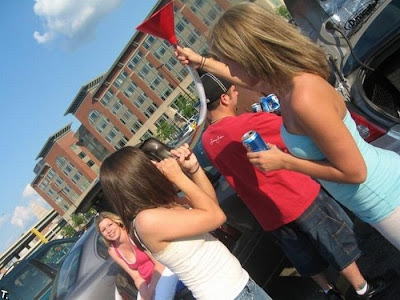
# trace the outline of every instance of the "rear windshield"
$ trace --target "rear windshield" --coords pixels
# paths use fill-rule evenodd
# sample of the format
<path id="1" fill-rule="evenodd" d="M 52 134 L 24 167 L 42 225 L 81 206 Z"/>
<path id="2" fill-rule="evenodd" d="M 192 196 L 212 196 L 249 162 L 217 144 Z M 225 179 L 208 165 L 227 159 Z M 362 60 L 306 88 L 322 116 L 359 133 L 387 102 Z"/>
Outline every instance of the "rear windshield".
<path id="1" fill-rule="evenodd" d="M 382 11 L 379 15 L 377 15 L 373 21 L 354 46 L 354 52 L 361 61 L 364 61 L 370 58 L 373 53 L 374 53 L 384 45 L 389 43 L 395 39 L 398 38 L 400 30 L 400 1 L 391 1 Z M 358 63 L 351 54 L 350 55 L 343 69 L 344 74 L 347 75 L 353 71 L 354 69 L 358 67 Z"/>
<path id="2" fill-rule="evenodd" d="M 356 32 L 362 25 L 385 0 L 320 0 L 316 0 L 335 24 L 340 27 L 345 34 L 348 37 Z"/>

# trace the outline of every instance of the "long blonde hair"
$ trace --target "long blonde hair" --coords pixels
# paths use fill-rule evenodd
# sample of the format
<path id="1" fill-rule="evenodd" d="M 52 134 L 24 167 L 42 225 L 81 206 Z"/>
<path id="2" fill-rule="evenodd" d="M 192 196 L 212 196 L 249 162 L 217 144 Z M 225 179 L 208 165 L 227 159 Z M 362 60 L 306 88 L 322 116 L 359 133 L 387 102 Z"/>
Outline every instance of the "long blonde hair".
<path id="1" fill-rule="evenodd" d="M 274 12 L 253 3 L 241 3 L 230 8 L 222 15 L 211 30 L 209 36 L 209 44 L 212 50 L 221 56 L 236 62 L 252 76 L 269 83 L 272 90 L 278 93 L 283 93 L 291 86 L 292 80 L 295 75 L 302 72 L 307 72 L 315 74 L 327 79 L 329 74 L 329 70 L 326 58 L 322 49 L 303 35 L 293 26 Z"/>
<path id="2" fill-rule="evenodd" d="M 109 247 L 111 246 L 111 242 L 103 236 L 103 235 L 100 230 L 99 225 L 104 219 L 109 219 L 125 230 L 122 220 L 119 216 L 111 212 L 109 212 L 103 211 L 105 212 L 100 212 L 95 221 L 97 231 L 101 234 L 102 237 L 105 244 Z"/>

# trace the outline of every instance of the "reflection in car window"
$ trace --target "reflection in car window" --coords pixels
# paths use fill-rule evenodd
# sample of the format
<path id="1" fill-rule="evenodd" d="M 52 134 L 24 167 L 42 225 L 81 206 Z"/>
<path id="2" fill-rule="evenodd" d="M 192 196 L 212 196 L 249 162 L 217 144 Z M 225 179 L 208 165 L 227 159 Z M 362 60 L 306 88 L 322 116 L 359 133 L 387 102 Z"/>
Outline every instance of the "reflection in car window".
<path id="1" fill-rule="evenodd" d="M 36 257 L 36 259 L 50 266 L 50 267 L 57 268 L 64 258 L 69 252 L 72 247 L 73 247 L 74 243 L 75 242 L 65 242 L 67 243 L 63 243 L 57 244 L 52 247 L 46 252 L 42 253 Z"/>
<path id="2" fill-rule="evenodd" d="M 33 299 L 37 296 L 48 286 L 52 284 L 52 279 L 47 275 L 35 267 L 30 265 L 24 269 L 22 273 L 18 276 L 17 276 L 15 280 L 11 282 L 7 289 L 9 293 L 15 295 L 12 296 L 21 299 Z"/>
<path id="3" fill-rule="evenodd" d="M 53 292 L 53 299 L 63 299 L 65 296 L 69 288 L 76 282 L 78 274 L 80 257 L 81 257 L 82 247 L 78 247 L 78 248 L 74 250 L 67 256 L 58 273 L 54 283 Z"/>
<path id="4" fill-rule="evenodd" d="M 103 239 L 100 234 L 97 233 L 96 242 L 96 246 L 97 254 L 104 259 L 106 259 L 109 257 L 108 250 L 108 249 L 103 240 Z"/>

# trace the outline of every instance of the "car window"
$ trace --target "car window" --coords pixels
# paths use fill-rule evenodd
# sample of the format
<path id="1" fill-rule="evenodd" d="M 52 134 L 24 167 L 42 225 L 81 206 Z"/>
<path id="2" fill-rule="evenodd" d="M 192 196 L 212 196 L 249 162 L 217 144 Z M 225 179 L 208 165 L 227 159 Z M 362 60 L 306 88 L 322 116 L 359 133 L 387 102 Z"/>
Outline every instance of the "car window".
<path id="1" fill-rule="evenodd" d="M 74 250 L 66 257 L 57 274 L 53 287 L 52 295 L 52 299 L 63 299 L 65 296 L 69 288 L 76 282 L 78 275 L 79 269 L 79 265 L 82 249 L 82 247 L 79 247 Z"/>
<path id="2" fill-rule="evenodd" d="M 16 277 L 13 281 L 11 281 L 7 287 L 7 291 L 9 292 L 9 299 L 42 299 L 40 297 L 45 290 L 49 289 L 52 283 L 52 279 L 46 274 L 35 267 L 31 265 L 27 265 Z"/>
<path id="3" fill-rule="evenodd" d="M 57 269 L 64 258 L 69 252 L 73 246 L 75 242 L 64 242 L 66 243 L 62 243 L 56 244 L 49 248 L 48 251 L 42 253 L 37 256 L 36 259 L 56 269 Z"/>
<path id="4" fill-rule="evenodd" d="M 96 241 L 96 250 L 98 255 L 104 259 L 107 259 L 109 256 L 108 252 L 108 248 L 104 242 L 104 241 L 101 235 L 99 234 L 97 234 Z"/>

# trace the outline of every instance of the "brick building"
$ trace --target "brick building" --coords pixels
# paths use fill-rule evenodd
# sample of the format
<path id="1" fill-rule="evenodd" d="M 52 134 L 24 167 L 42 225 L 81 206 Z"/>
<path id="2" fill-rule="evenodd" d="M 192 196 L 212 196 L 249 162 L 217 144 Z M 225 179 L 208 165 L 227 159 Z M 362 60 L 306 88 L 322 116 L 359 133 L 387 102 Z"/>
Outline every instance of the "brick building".
<path id="1" fill-rule="evenodd" d="M 82 123 L 76 133 L 72 133 L 70 124 L 50 137 L 37 157 L 41 159 L 34 169 L 36 176 L 31 185 L 62 217 L 68 210 L 67 218 L 85 196 L 93 182 L 97 178 L 100 165 L 106 155 L 128 144 L 133 145 L 157 134 L 157 127 L 164 121 L 181 129 L 187 121 L 179 115 L 176 103 L 181 96 L 194 102 L 198 99 L 191 77 L 174 56 L 173 47 L 166 41 L 141 32 L 136 31 L 108 71 L 82 86 L 64 114 L 72 114 Z M 191 48 L 200 53 L 208 53 L 205 36 L 212 25 L 227 8 L 243 1 L 237 0 L 174 0 L 175 31 L 180 44 Z M 239 112 L 250 111 L 250 107 L 260 95 L 248 90 L 240 89 Z M 275 9 L 283 4 L 283 0 L 258 0 L 252 1 Z M 171 0 L 159 0 L 148 16 L 167 4 Z"/>
<path id="2" fill-rule="evenodd" d="M 79 202 L 77 202 L 80 195 L 90 188 L 93 182 L 98 176 L 100 161 L 88 148 L 81 144 L 71 129 L 71 123 L 51 136 L 47 140 L 37 157 L 39 160 L 34 169 L 36 176 L 30 185 L 40 194 L 40 196 L 44 199 L 62 216 L 69 210 L 74 210 Z"/>

